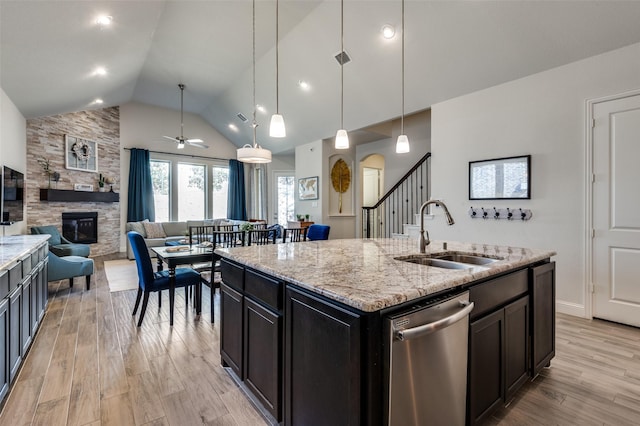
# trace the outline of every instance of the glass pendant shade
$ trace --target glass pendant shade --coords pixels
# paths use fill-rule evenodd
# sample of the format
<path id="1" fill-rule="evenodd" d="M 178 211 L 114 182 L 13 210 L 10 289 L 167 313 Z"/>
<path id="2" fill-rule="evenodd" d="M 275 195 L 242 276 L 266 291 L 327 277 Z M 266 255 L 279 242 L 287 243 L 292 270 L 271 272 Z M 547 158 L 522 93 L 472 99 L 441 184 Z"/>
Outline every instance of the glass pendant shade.
<path id="1" fill-rule="evenodd" d="M 272 154 L 269 150 L 262 148 L 258 145 L 254 146 L 248 145 L 250 144 L 246 144 L 241 148 L 237 149 L 237 160 L 242 162 L 249 163 L 270 163 L 272 160 Z"/>
<path id="2" fill-rule="evenodd" d="M 185 142 L 183 141 L 179 141 L 178 146 L 177 144 L 177 149 L 184 149 L 185 145 Z"/>
<path id="3" fill-rule="evenodd" d="M 281 138 L 286 137 L 286 132 L 284 120 L 283 116 L 280 114 L 273 114 L 271 118 L 270 127 L 270 136 L 272 137 Z"/>
<path id="4" fill-rule="evenodd" d="M 396 153 L 406 153 L 410 152 L 410 146 L 408 138 L 406 135 L 403 134 L 398 136 L 396 146 Z"/>
<path id="5" fill-rule="evenodd" d="M 342 129 L 341 129 L 337 131 L 337 132 L 335 140 L 335 149 L 348 149 L 349 147 L 349 140 L 348 135 L 346 130 Z"/>

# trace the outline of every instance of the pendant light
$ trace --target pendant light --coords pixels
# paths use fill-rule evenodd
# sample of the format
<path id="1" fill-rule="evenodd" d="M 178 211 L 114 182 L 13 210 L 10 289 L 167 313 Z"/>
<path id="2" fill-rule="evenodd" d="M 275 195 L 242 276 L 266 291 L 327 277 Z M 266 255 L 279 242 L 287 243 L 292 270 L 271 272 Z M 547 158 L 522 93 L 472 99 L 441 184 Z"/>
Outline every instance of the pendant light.
<path id="1" fill-rule="evenodd" d="M 252 3 L 253 7 L 253 37 L 252 41 L 253 57 L 253 119 L 252 123 L 253 131 L 253 145 L 246 144 L 241 148 L 237 149 L 237 157 L 238 161 L 249 163 L 270 163 L 272 159 L 272 152 L 259 146 L 256 141 L 257 126 L 258 126 L 256 119 L 256 86 L 255 69 L 256 69 L 255 60 L 255 0 Z"/>
<path id="2" fill-rule="evenodd" d="M 349 140 L 347 132 L 344 128 L 343 122 L 344 110 L 344 76 L 343 69 L 345 57 L 344 48 L 344 0 L 341 0 L 341 44 L 340 59 L 341 81 L 341 98 L 340 121 L 340 130 L 337 131 L 335 141 L 335 149 L 349 149 Z"/>
<path id="3" fill-rule="evenodd" d="M 402 84 L 401 82 L 402 89 L 402 104 L 401 127 L 400 135 L 398 136 L 396 146 L 396 153 L 406 153 L 410 152 L 410 147 L 408 138 L 404 132 L 405 99 L 405 4 L 404 0 L 402 0 L 402 43 L 401 41 L 402 49 Z"/>
<path id="4" fill-rule="evenodd" d="M 276 114 L 272 114 L 270 125 L 270 136 L 272 137 L 281 138 L 286 137 L 286 130 L 283 116 L 279 112 L 279 2 L 276 0 L 276 71 Z"/>

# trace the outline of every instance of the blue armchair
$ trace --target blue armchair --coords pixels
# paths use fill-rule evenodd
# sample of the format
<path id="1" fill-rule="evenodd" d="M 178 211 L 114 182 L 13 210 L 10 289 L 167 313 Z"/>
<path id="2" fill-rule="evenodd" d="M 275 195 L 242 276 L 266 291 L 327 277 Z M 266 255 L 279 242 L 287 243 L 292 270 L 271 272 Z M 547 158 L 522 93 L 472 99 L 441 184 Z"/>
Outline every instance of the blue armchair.
<path id="1" fill-rule="evenodd" d="M 48 256 L 48 281 L 56 281 L 65 279 L 69 279 L 69 284 L 72 289 L 74 277 L 82 276 L 86 276 L 86 291 L 90 290 L 90 280 L 94 270 L 94 264 L 93 259 L 77 256 L 69 256 L 59 257 L 55 254 L 49 251 Z"/>
<path id="2" fill-rule="evenodd" d="M 330 226 L 326 225 L 318 224 L 313 224 L 308 227 L 307 232 L 307 240 L 313 241 L 318 240 L 327 240 L 329 235 L 330 230 Z"/>
<path id="3" fill-rule="evenodd" d="M 37 226 L 31 227 L 31 234 L 49 234 L 51 237 L 48 241 L 50 251 L 60 257 L 69 256 L 77 256 L 88 257 L 90 253 L 90 246 L 86 244 L 82 244 L 72 243 L 63 237 L 55 226 L 48 225 L 50 226 Z"/>
<path id="4" fill-rule="evenodd" d="M 132 315 L 136 314 L 141 298 L 144 295 L 142 306 L 137 326 L 140 327 L 146 310 L 150 293 L 169 289 L 170 311 L 170 325 L 173 326 L 173 319 L 175 292 L 175 288 L 180 287 L 185 287 L 193 285 L 199 285 L 201 280 L 201 275 L 191 268 L 175 268 L 175 287 L 170 286 L 169 271 L 164 270 L 157 272 L 153 272 L 152 262 L 144 239 L 141 234 L 131 231 L 126 234 L 129 241 L 134 255 L 137 267 L 139 282 L 139 286 L 134 309 Z"/>

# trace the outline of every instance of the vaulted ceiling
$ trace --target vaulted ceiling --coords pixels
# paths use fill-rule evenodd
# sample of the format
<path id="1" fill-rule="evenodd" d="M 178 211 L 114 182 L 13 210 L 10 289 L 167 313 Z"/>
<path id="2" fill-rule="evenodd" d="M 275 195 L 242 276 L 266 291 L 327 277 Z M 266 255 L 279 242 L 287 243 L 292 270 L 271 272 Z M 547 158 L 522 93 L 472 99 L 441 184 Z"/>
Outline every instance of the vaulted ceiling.
<path id="1" fill-rule="evenodd" d="M 52 1 L 0 0 L 0 86 L 26 118 L 123 104 L 134 101 L 180 110 L 179 83 L 185 83 L 184 110 L 198 114 L 239 147 L 251 141 L 252 91 L 252 2 L 247 0 L 101 1 Z M 406 113 L 427 109 L 432 104 L 634 43 L 640 42 L 640 1 L 446 1 L 406 0 Z M 279 0 L 279 72 L 280 110 L 287 124 L 287 138 L 274 140 L 268 136 L 268 120 L 276 108 L 275 42 L 276 4 L 273 0 L 256 1 L 256 100 L 266 111 L 257 113 L 259 143 L 277 153 L 291 152 L 295 145 L 334 136 L 340 122 L 340 68 L 334 57 L 340 50 L 340 1 Z M 401 111 L 401 0 L 344 0 L 344 46 L 352 61 L 344 66 L 344 125 L 350 131 L 397 118 Z M 93 22 L 101 12 L 113 17 L 112 25 L 102 28 Z M 397 32 L 392 40 L 382 39 L 381 26 L 392 23 Z M 96 66 L 106 67 L 107 76 L 92 75 Z M 301 90 L 298 81 L 308 81 L 310 90 Z M 249 119 L 245 124 L 236 116 L 239 112 Z M 103 105 L 92 104 L 95 97 L 104 99 Z M 238 131 L 231 130 L 228 124 L 236 124 Z"/>

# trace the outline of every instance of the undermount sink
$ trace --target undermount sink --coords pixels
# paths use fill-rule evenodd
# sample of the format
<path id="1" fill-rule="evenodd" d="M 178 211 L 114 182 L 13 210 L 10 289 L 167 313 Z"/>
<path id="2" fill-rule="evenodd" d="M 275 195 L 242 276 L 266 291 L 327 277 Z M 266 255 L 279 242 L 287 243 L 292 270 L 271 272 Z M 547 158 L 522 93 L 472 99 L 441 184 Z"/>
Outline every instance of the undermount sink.
<path id="1" fill-rule="evenodd" d="M 433 258 L 444 260 L 468 264 L 477 265 L 484 265 L 492 263 L 498 261 L 499 259 L 481 256 L 464 254 L 460 253 L 452 253 L 444 255 L 439 256 L 437 255 Z"/>
<path id="2" fill-rule="evenodd" d="M 501 259 L 487 257 L 479 255 L 472 255 L 455 252 L 450 252 L 446 254 L 419 254 L 396 257 L 395 260 L 435 267 L 447 269 L 462 270 L 485 266 Z"/>

